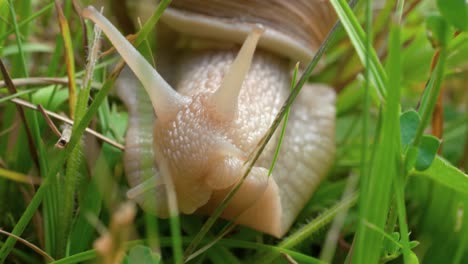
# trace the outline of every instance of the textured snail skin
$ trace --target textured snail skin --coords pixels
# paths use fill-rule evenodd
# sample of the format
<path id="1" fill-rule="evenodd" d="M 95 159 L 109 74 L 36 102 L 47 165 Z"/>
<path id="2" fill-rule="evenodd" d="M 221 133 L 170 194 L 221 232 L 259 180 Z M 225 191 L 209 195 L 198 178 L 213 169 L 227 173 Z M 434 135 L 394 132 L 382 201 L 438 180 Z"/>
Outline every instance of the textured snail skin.
<path id="1" fill-rule="evenodd" d="M 131 187 L 136 188 L 148 179 L 144 175 L 151 174 L 155 185 L 151 190 L 139 193 L 134 197 L 145 209 L 163 217 L 168 216 L 166 185 L 163 180 L 169 178 L 174 186 L 179 210 L 186 215 L 196 212 L 208 214 L 213 212 L 229 191 L 243 175 L 247 158 L 267 131 L 288 95 L 291 80 L 289 62 L 268 52 L 259 50 L 254 55 L 248 72 L 244 79 L 238 96 L 232 98 L 235 114 L 231 117 L 219 112 L 220 106 L 214 99 L 238 51 L 235 47 L 231 50 L 187 51 L 179 61 L 173 85 L 183 102 L 170 111 L 159 111 L 155 106 L 156 118 L 148 112 L 151 106 L 147 97 L 139 95 L 130 84 L 119 90 L 129 110 L 130 115 L 125 158 L 127 176 Z M 277 142 L 276 135 L 270 142 L 244 183 L 223 213 L 222 217 L 277 237 L 285 234 L 333 162 L 334 154 L 335 95 L 333 89 L 320 85 L 306 85 L 292 107 L 279 159 L 271 177 L 267 176 Z M 112 42 L 127 62 L 132 59 L 125 56 L 121 50 L 129 48 Z M 85 16 L 100 25 L 94 14 Z M 154 120 L 153 134 L 147 132 Z M 160 175 L 157 168 L 167 168 L 159 172 L 169 175 Z M 117 33 L 104 30 L 107 35 Z M 129 63 L 134 72 L 139 71 Z"/>

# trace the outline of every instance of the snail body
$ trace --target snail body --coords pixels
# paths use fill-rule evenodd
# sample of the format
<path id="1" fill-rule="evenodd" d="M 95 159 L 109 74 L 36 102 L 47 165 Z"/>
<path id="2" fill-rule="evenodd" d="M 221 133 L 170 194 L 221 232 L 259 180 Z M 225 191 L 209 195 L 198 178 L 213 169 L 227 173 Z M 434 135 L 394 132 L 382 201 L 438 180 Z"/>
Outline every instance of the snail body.
<path id="1" fill-rule="evenodd" d="M 197 212 L 208 214 L 214 211 L 230 190 L 244 174 L 248 157 L 266 133 L 287 97 L 291 83 L 291 64 L 289 58 L 268 47 L 255 50 L 264 29 L 255 25 L 240 49 L 237 45 L 230 49 L 188 50 L 180 58 L 172 86 L 167 83 L 104 17 L 92 8 L 87 8 L 82 15 L 94 22 L 102 29 L 144 86 L 152 104 L 147 104 L 128 87 L 121 92 L 130 114 L 125 157 L 126 174 L 131 188 L 128 195 L 140 203 L 144 209 L 166 218 L 169 214 L 167 198 L 168 184 L 174 186 L 178 209 L 185 214 Z M 307 85 L 292 107 L 279 159 L 271 177 L 268 173 L 277 143 L 276 136 L 270 141 L 248 176 L 223 213 L 222 217 L 278 237 L 285 234 L 332 163 L 335 151 L 334 136 L 335 96 L 333 90 L 323 85 Z M 146 112 L 142 117 L 141 110 L 152 107 L 156 117 Z M 169 22 L 178 11 L 169 11 Z M 144 176 L 149 170 L 150 180 Z"/>

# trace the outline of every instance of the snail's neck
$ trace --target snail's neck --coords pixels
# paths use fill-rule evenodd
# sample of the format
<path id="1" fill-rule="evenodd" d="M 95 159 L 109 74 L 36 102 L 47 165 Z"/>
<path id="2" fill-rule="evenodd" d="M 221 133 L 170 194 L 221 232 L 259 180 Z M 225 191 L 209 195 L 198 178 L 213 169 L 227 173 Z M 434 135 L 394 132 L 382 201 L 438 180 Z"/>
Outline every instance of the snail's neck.
<path id="1" fill-rule="evenodd" d="M 238 48 L 232 48 L 230 49 L 196 50 L 187 50 L 179 57 L 177 70 L 175 72 L 173 87 L 183 94 L 192 94 L 204 92 L 213 92 L 218 88 L 230 66 L 238 52 Z M 254 89 L 261 93 L 267 92 L 261 90 L 262 85 L 257 85 L 261 82 L 265 82 L 276 81 L 278 85 L 274 85 L 268 89 L 281 91 L 284 81 L 289 80 L 290 71 L 288 61 L 271 53 L 259 50 L 255 54 L 250 69 L 249 73 L 245 80 L 243 89 Z"/>
<path id="2" fill-rule="evenodd" d="M 285 59 L 279 58 L 267 52 L 257 51 L 252 61 L 249 72 L 243 82 L 238 99 L 238 112 L 235 122 L 225 132 L 229 138 L 236 138 L 236 145 L 246 151 L 251 147 L 255 146 L 268 130 L 289 92 L 290 82 L 290 75 L 289 64 Z M 229 50 L 217 50 L 189 52 L 181 56 L 179 66 L 173 86 L 180 93 L 191 97 L 205 93 L 214 93 L 220 86 L 226 73 L 237 54 L 238 50 L 233 49 Z M 248 137 L 239 135 L 249 135 Z"/>

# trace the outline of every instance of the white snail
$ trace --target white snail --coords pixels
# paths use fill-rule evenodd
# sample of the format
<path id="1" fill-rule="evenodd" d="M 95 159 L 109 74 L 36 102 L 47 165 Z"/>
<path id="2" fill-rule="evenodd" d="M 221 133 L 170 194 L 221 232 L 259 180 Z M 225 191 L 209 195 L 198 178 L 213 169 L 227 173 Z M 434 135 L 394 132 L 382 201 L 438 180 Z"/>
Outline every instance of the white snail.
<path id="1" fill-rule="evenodd" d="M 288 95 L 291 82 L 292 65 L 297 61 L 308 62 L 333 23 L 333 14 L 327 3 L 318 0 L 308 1 L 199 1 L 175 0 L 163 16 L 163 21 L 176 31 L 198 38 L 235 43 L 231 49 L 220 48 L 185 50 L 174 65 L 175 80 L 169 84 L 158 73 L 104 17 L 92 7 L 84 9 L 83 16 L 91 20 L 100 27 L 144 86 L 155 113 L 141 113 L 138 109 L 144 108 L 145 100 L 139 101 L 132 87 L 127 87 L 123 98 L 129 110 L 130 118 L 126 141 L 125 165 L 129 184 L 133 188 L 129 193 L 145 209 L 163 217 L 168 215 L 165 179 L 170 179 L 175 189 L 178 208 L 184 215 L 196 212 L 210 214 L 245 172 L 245 161 L 267 131 Z M 277 135 L 271 140 L 241 187 L 221 216 L 279 238 L 285 234 L 333 162 L 335 151 L 335 95 L 333 90 L 323 85 L 307 84 L 293 104 L 279 158 L 272 176 L 267 176 L 277 142 Z M 152 157 L 149 162 L 142 159 L 143 153 Z M 152 176 L 151 180 L 143 178 L 144 171 Z M 148 181 L 153 183 L 152 189 L 147 190 Z M 245 40 L 240 51 L 237 45 Z M 251 25 L 260 23 L 262 27 Z"/>

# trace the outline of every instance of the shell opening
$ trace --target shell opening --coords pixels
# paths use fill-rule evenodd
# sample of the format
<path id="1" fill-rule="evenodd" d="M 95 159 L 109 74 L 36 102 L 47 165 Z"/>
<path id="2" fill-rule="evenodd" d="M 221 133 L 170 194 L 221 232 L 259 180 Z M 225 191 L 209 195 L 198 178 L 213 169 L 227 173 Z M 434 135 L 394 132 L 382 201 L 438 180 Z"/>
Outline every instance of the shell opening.
<path id="1" fill-rule="evenodd" d="M 249 70 L 258 41 L 265 30 L 261 25 L 255 25 L 243 44 L 238 54 L 226 73 L 221 85 L 212 97 L 212 101 L 215 107 L 217 115 L 228 120 L 233 119 L 237 111 L 238 103 L 238 97 L 244 80 Z"/>
<path id="2" fill-rule="evenodd" d="M 109 21 L 99 12 L 94 7 L 90 6 L 83 9 L 82 16 L 94 22 L 103 31 L 125 61 L 129 66 L 137 77 L 142 83 L 149 96 L 157 116 L 163 119 L 179 110 L 184 105 L 188 103 L 189 99 L 177 93 L 158 73 L 147 61 Z"/>

